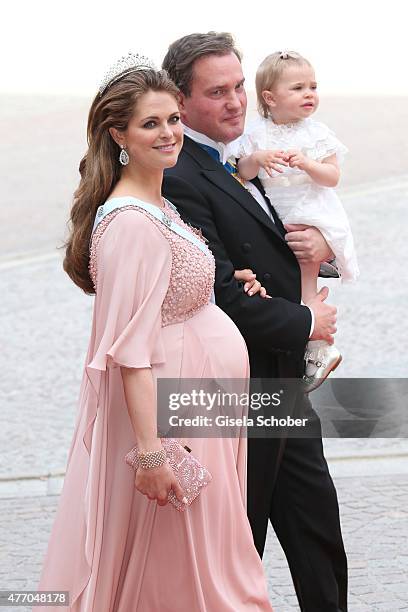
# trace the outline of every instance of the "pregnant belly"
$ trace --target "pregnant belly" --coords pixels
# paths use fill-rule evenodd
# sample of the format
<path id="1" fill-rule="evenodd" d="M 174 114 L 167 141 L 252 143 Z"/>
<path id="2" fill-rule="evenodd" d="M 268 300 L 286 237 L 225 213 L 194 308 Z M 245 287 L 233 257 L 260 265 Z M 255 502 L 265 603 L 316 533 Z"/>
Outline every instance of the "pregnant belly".
<path id="1" fill-rule="evenodd" d="M 195 315 L 182 323 L 168 326 L 162 329 L 166 354 L 166 363 L 159 367 L 158 375 L 164 376 L 188 378 L 247 378 L 249 374 L 248 357 L 245 342 L 238 329 L 231 319 L 219 308 L 213 304 L 208 304 Z"/>
<path id="2" fill-rule="evenodd" d="M 246 378 L 248 374 L 248 356 L 245 341 L 234 323 L 220 308 L 213 304 L 209 304 L 186 323 L 187 335 L 190 339 L 194 338 L 197 342 L 197 350 L 201 349 L 206 357 L 205 376 L 213 376 L 219 378 Z"/>
<path id="3" fill-rule="evenodd" d="M 172 385 L 170 392 L 189 394 L 193 391 L 212 394 L 220 392 L 239 397 L 247 391 L 249 372 L 248 356 L 245 342 L 238 329 L 230 318 L 215 305 L 209 304 L 185 322 L 168 326 L 162 329 L 166 362 L 154 367 L 153 374 L 157 379 L 172 378 L 173 382 L 167 383 Z M 194 403 L 181 406 L 177 414 L 186 418 L 195 416 L 198 409 Z M 235 408 L 228 407 L 229 412 L 237 409 L 239 417 L 245 408 L 239 405 Z M 193 434 L 186 433 L 181 436 L 189 438 Z M 210 435 L 218 435 L 216 427 Z M 217 409 L 217 404 L 212 411 L 213 417 Z M 196 432 L 195 437 L 202 437 Z"/>

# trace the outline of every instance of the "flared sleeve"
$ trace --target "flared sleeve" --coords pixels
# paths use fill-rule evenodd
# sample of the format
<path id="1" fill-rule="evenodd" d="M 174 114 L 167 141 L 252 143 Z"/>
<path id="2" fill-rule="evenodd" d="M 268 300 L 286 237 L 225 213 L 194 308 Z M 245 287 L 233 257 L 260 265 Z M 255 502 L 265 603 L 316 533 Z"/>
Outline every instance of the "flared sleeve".
<path id="1" fill-rule="evenodd" d="M 134 443 L 134 435 L 126 408 L 118 366 L 141 368 L 164 362 L 166 357 L 162 341 L 161 308 L 169 285 L 171 266 L 171 246 L 160 229 L 148 214 L 131 207 L 112 213 L 104 218 L 94 235 L 91 251 L 91 268 L 96 287 L 92 332 L 87 355 L 75 431 L 68 459 L 67 471 L 60 503 L 49 544 L 40 585 L 43 590 L 62 589 L 70 592 L 70 610 L 99 609 L 91 604 L 95 595 L 99 566 L 105 535 L 104 527 L 109 513 L 115 508 L 117 523 L 122 529 L 116 536 L 113 558 L 117 558 L 122 545 L 123 554 L 134 492 L 134 475 L 122 459 Z M 113 481 L 120 494 L 120 505 L 113 505 L 111 500 Z M 87 594 L 80 600 L 81 594 L 88 588 Z M 73 498 L 81 501 L 72 505 Z M 54 611 L 54 605 L 46 610 Z"/>
<path id="2" fill-rule="evenodd" d="M 105 230 L 99 241 L 96 256 L 96 294 L 93 327 L 93 344 L 87 369 L 103 371 L 110 367 L 121 366 L 132 368 L 142 368 L 165 362 L 165 353 L 161 338 L 161 308 L 169 285 L 171 266 L 171 251 L 169 243 L 154 222 L 143 212 L 128 209 L 117 213 Z"/>

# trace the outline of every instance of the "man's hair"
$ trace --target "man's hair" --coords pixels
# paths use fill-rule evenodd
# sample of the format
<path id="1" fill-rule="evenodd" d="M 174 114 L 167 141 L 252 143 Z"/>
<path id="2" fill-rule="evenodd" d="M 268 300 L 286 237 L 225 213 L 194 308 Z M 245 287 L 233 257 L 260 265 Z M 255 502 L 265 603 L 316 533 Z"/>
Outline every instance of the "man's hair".
<path id="1" fill-rule="evenodd" d="M 234 53 L 240 62 L 242 57 L 238 49 L 236 48 L 234 40 L 231 34 L 226 32 L 220 33 L 211 31 L 207 33 L 196 33 L 185 36 L 177 40 L 171 44 L 165 57 L 162 66 L 183 94 L 187 96 L 191 96 L 191 89 L 194 65 L 197 60 L 208 55 L 215 55 L 222 56 L 230 53 Z"/>

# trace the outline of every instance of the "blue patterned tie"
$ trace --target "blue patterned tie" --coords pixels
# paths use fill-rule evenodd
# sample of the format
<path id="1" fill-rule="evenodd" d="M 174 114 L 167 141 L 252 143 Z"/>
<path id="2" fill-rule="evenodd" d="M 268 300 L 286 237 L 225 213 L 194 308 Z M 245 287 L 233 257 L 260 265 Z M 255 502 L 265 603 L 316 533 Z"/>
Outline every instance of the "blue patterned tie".
<path id="1" fill-rule="evenodd" d="M 216 149 L 208 145 L 197 143 L 198 144 L 205 150 L 207 151 L 212 158 L 221 163 L 220 154 Z M 236 164 L 230 161 L 227 161 L 224 165 L 223 163 L 224 168 L 235 178 L 237 178 L 237 169 Z"/>

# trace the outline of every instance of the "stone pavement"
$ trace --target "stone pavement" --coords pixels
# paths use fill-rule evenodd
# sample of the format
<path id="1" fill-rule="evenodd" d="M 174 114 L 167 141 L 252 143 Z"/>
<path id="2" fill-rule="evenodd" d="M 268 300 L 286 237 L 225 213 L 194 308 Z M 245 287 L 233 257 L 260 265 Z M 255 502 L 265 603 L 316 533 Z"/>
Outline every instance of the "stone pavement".
<path id="1" fill-rule="evenodd" d="M 350 612 L 395 612 L 408 609 L 408 583 L 407 578 L 408 556 L 408 478 L 406 473 L 392 476 L 335 477 L 341 510 L 343 532 L 349 563 L 349 594 Z M 35 590 L 41 569 L 41 565 L 58 498 L 56 495 L 36 495 L 0 499 L 0 589 Z M 264 559 L 270 596 L 275 612 L 291 612 L 299 609 L 288 569 L 281 548 L 272 531 L 270 530 Z M 15 609 L 29 609 L 21 607 Z"/>
<path id="2" fill-rule="evenodd" d="M 0 588 L 35 588 L 61 484 L 74 423 L 79 384 L 89 334 L 92 300 L 74 287 L 62 272 L 59 254 L 47 251 L 34 256 L 20 252 L 17 256 L 0 258 L 0 282 L 2 299 L 0 303 L 3 349 L 1 353 L 0 505 Z M 331 298 L 340 308 L 338 343 L 345 357 L 338 376 L 408 377 L 408 364 L 404 352 L 408 342 L 408 330 L 406 323 L 407 272 L 397 264 L 405 250 L 405 235 L 399 228 L 405 226 L 408 176 L 343 190 L 342 198 L 351 219 L 360 257 L 361 279 L 355 286 L 331 287 Z M 408 440 L 390 439 L 329 439 L 324 442 L 339 494 L 345 541 L 350 561 L 350 612 L 391 612 L 408 609 L 408 514 Z M 270 533 L 265 561 L 275 612 L 298 610 L 286 564 L 276 539 Z M 386 214 L 386 231 L 383 227 L 384 210 Z"/>
<path id="3" fill-rule="evenodd" d="M 408 496 L 408 478 L 406 474 L 391 476 L 372 476 L 335 478 L 341 511 L 341 518 L 344 540 L 349 562 L 349 612 L 395 612 L 399 610 L 408 610 L 408 582 L 407 578 L 408 556 L 408 512 L 407 508 Z M 270 531 L 266 553 L 266 565 L 272 603 L 276 612 L 286 612 L 299 610 L 283 555 L 276 539 Z"/>

